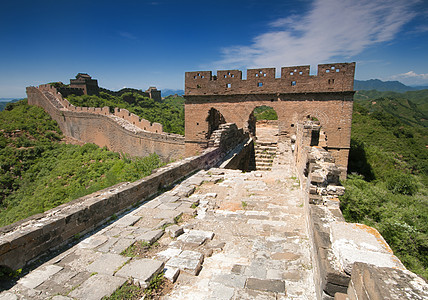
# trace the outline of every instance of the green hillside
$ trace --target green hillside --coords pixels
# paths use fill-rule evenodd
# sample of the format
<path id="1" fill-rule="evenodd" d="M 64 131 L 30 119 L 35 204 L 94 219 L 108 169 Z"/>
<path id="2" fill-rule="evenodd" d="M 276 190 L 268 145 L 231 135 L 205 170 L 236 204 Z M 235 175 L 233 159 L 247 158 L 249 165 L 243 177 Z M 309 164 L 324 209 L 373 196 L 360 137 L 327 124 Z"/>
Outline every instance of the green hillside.
<path id="1" fill-rule="evenodd" d="M 428 142 L 428 129 L 425 124 L 420 118 L 422 113 L 415 104 L 423 101 L 410 101 L 401 94 L 397 97 L 391 96 L 361 100 L 355 101 L 352 128 L 351 148 L 348 168 L 349 174 L 348 179 L 342 183 L 346 188 L 346 193 L 341 199 L 341 208 L 345 217 L 348 222 L 360 222 L 377 228 L 399 258 L 409 269 L 418 274 L 428 278 L 428 153 L 426 146 Z"/>
<path id="2" fill-rule="evenodd" d="M 157 102 L 152 99 L 143 96 L 135 92 L 128 92 L 118 96 L 114 96 L 104 92 L 100 92 L 99 95 L 85 95 L 81 96 L 69 95 L 66 99 L 75 106 L 90 107 L 100 107 L 109 106 L 112 113 L 115 107 L 124 108 L 137 115 L 151 122 L 157 122 L 162 124 L 164 132 L 174 133 L 184 135 L 184 97 L 167 97 L 161 102 Z"/>
<path id="3" fill-rule="evenodd" d="M 91 144 L 81 146 L 64 144 L 61 140 L 63 136 L 55 121 L 41 108 L 27 105 L 26 99 L 13 104 L 9 104 L 4 112 L 0 112 L 0 227 L 35 214 L 40 213 L 72 200 L 123 181 L 134 181 L 150 174 L 153 169 L 162 165 L 158 156 L 154 155 L 144 158 L 129 158 L 125 156 Z"/>

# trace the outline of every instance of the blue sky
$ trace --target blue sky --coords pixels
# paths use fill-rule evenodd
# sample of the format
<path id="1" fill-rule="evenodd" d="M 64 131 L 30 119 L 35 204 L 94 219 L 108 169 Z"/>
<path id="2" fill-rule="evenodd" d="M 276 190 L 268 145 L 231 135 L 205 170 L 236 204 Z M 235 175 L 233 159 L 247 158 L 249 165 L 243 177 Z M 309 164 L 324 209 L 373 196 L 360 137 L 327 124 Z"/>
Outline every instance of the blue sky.
<path id="1" fill-rule="evenodd" d="M 303 65 L 311 65 L 312 73 L 316 74 L 316 65 L 320 63 L 357 61 L 356 79 L 364 80 L 375 78 L 386 80 L 398 80 L 409 85 L 428 85 L 428 1 L 408 0 L 318 0 L 286 1 L 254 0 L 240 1 L 142 0 L 100 1 L 96 0 L 76 1 L 55 0 L 25 1 L 3 1 L 0 5 L 0 97 L 25 97 L 25 86 L 57 81 L 67 82 L 79 72 L 88 73 L 99 81 L 99 85 L 114 90 L 129 87 L 144 89 L 154 85 L 161 89 L 184 89 L 184 72 L 201 70 L 238 69 Z"/>

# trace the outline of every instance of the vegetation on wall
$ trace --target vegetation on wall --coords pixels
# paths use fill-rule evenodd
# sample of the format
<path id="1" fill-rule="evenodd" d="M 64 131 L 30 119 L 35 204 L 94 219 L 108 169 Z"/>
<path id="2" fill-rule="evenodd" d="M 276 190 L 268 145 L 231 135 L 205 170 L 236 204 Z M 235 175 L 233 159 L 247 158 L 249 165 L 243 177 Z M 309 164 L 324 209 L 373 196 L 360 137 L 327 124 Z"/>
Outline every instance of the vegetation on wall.
<path id="1" fill-rule="evenodd" d="M 124 93 L 120 96 L 114 96 L 104 92 L 100 92 L 99 95 L 84 95 L 82 96 L 70 95 L 66 98 L 70 103 L 76 106 L 89 107 L 101 107 L 108 106 L 113 113 L 115 107 L 124 108 L 137 115 L 151 122 L 157 122 L 162 124 L 164 132 L 174 133 L 184 135 L 184 97 L 167 97 L 162 102 L 158 102 L 134 92 L 130 92 Z"/>
<path id="2" fill-rule="evenodd" d="M 157 155 L 153 155 L 143 158 L 132 158 L 99 147 L 93 144 L 85 144 L 84 146 L 68 145 L 61 142 L 63 137 L 56 123 L 41 108 L 27 105 L 26 100 L 8 105 L 4 111 L 0 113 L 0 227 L 35 214 L 40 213 L 72 200 L 123 181 L 134 181 L 150 174 L 153 169 L 160 167 L 162 163 Z"/>
<path id="3" fill-rule="evenodd" d="M 351 148 L 348 168 L 349 174 L 348 179 L 343 183 L 346 188 L 346 193 L 341 198 L 341 208 L 345 218 L 349 222 L 359 222 L 377 228 L 399 258 L 412 271 L 428 279 L 428 191 L 427 187 L 428 179 L 428 130 L 421 116 L 426 112 L 417 105 L 407 95 L 415 92 L 409 92 L 395 96 L 380 95 L 380 98 L 370 98 L 370 92 L 378 96 L 378 91 L 367 91 L 368 97 L 364 99 L 358 96 L 355 101 L 352 127 Z M 419 96 L 428 97 L 428 90 Z"/>
<path id="4" fill-rule="evenodd" d="M 276 111 L 271 107 L 263 105 L 263 106 L 256 107 L 254 110 L 254 116 L 255 116 L 257 121 L 262 120 L 277 120 L 278 118 Z"/>

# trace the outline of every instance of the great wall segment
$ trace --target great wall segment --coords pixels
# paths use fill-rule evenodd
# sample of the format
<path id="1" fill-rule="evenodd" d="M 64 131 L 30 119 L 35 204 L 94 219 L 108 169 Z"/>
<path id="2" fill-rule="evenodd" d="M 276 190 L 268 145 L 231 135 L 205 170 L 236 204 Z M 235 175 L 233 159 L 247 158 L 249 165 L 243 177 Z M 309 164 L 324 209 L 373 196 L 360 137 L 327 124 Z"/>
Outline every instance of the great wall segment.
<path id="1" fill-rule="evenodd" d="M 68 102 L 56 88 L 49 84 L 45 84 L 38 87 L 27 87 L 28 103 L 31 105 L 36 105 L 42 107 L 58 124 L 64 135 L 88 143 L 93 143 L 101 147 L 105 146 L 112 151 L 123 152 L 133 156 L 146 156 L 156 152 L 164 161 L 170 161 L 184 157 L 184 137 L 176 134 L 172 134 L 164 132 L 161 124 L 157 123 L 152 123 L 139 117 L 125 109 L 116 108 L 114 113 L 110 113 L 109 107 L 98 108 L 88 107 L 76 107 Z"/>
<path id="2" fill-rule="evenodd" d="M 0 299 L 100 299 L 110 295 L 128 280 L 144 287 L 160 272 L 174 284 L 165 299 L 428 299 L 428 285 L 424 280 L 407 270 L 393 253 L 381 235 L 373 228 L 360 224 L 346 223 L 340 211 L 338 198 L 345 192 L 338 179 L 344 175 L 349 148 L 352 107 L 352 82 L 355 63 L 320 65 L 317 76 L 310 76 L 308 66 L 282 68 L 281 78 L 275 78 L 275 69 L 248 70 L 247 80 L 241 80 L 239 71 L 218 71 L 216 78 L 209 72 L 186 72 L 186 137 L 180 141 L 189 157 L 163 167 L 147 177 L 132 183 L 123 183 L 78 199 L 44 213 L 2 228 L 0 238 L 0 265 L 15 269 L 29 265 L 31 271 L 0 293 Z M 64 107 L 71 107 L 50 85 L 37 88 L 30 87 L 29 92 L 39 105 L 60 118 Z M 260 105 L 272 106 L 279 116 L 276 122 L 255 123 L 252 117 L 254 108 Z M 138 242 L 155 245 L 147 257 L 122 255 Z M 125 111 L 125 116 L 102 114 L 103 109 L 81 112 L 79 107 L 78 114 L 125 120 L 128 127 L 133 121 Z M 272 147 L 269 167 L 252 170 L 268 151 Z M 257 159 L 257 144 L 264 146 L 261 154 Z M 249 80 L 251 73 L 258 80 Z M 38 261 L 41 254 L 50 254 Z M 341 132 L 339 139 L 333 136 Z M 111 220 L 113 214 L 120 217 Z"/>

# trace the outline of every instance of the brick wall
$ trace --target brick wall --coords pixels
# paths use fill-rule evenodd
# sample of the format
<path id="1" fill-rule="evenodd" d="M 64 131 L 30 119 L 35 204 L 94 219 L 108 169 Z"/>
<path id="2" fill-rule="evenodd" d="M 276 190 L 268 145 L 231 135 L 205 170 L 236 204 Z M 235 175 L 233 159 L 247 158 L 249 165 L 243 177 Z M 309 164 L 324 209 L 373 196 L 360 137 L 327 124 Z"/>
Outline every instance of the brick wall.
<path id="1" fill-rule="evenodd" d="M 222 140 L 218 146 L 206 150 L 200 155 L 183 159 L 156 170 L 153 174 L 144 178 L 131 183 L 127 182 L 116 185 L 61 205 L 42 214 L 36 215 L 10 225 L 0 228 L 0 266 L 5 266 L 15 270 L 24 266 L 31 261 L 68 242 L 77 234 L 83 234 L 106 222 L 111 215 L 116 214 L 138 203 L 146 200 L 163 188 L 169 186 L 178 180 L 198 170 L 211 167 L 220 163 L 230 149 L 226 145 L 233 147 L 234 143 L 230 144 L 230 140 L 227 135 L 236 136 L 236 130 L 228 130 L 226 135 L 222 135 Z"/>
<path id="2" fill-rule="evenodd" d="M 281 68 L 281 74 L 280 78 L 276 78 L 276 68 L 271 68 L 251 69 L 247 70 L 247 76 L 246 80 L 242 80 L 242 71 L 236 70 L 225 70 L 217 71 L 217 75 L 213 76 L 211 71 L 206 71 L 186 72 L 185 77 L 185 95 L 206 95 L 213 94 L 222 95 L 245 94 L 287 93 L 346 91 L 352 91 L 354 78 L 355 63 L 318 64 L 318 75 L 310 75 L 310 66 L 299 66 L 285 67 Z"/>
<path id="3" fill-rule="evenodd" d="M 82 141 L 96 144 L 102 147 L 104 146 L 113 151 L 126 153 L 135 156 L 146 156 L 156 152 L 164 161 L 168 161 L 172 159 L 178 159 L 184 156 L 184 137 L 180 135 L 165 133 L 162 129 L 162 125 L 158 123 L 152 123 L 137 116 L 124 109 L 115 109 L 114 114 L 110 114 L 109 108 L 77 107 L 71 104 L 53 87 L 49 85 L 42 85 L 38 87 L 27 87 L 28 103 L 31 105 L 36 105 L 41 107 L 50 114 L 52 118 L 58 122 L 60 128 L 65 135 Z"/>
<path id="4" fill-rule="evenodd" d="M 207 136 L 210 129 L 208 115 L 212 107 L 221 113 L 226 123 L 234 123 L 240 128 L 249 131 L 250 116 L 256 107 L 264 105 L 272 107 L 278 115 L 278 124 L 280 137 L 287 139 L 296 134 L 296 128 L 298 123 L 308 119 L 318 118 L 322 129 L 324 148 L 331 152 L 337 163 L 345 173 L 349 154 L 353 100 L 353 87 L 355 63 L 319 64 L 317 76 L 310 75 L 309 66 L 282 67 L 280 78 L 275 78 L 275 68 L 253 69 L 247 71 L 247 80 L 242 80 L 242 71 L 234 70 L 218 71 L 216 76 L 212 76 L 212 71 L 186 72 L 185 81 L 185 121 L 186 155 L 191 155 L 207 147 L 208 143 Z"/>

